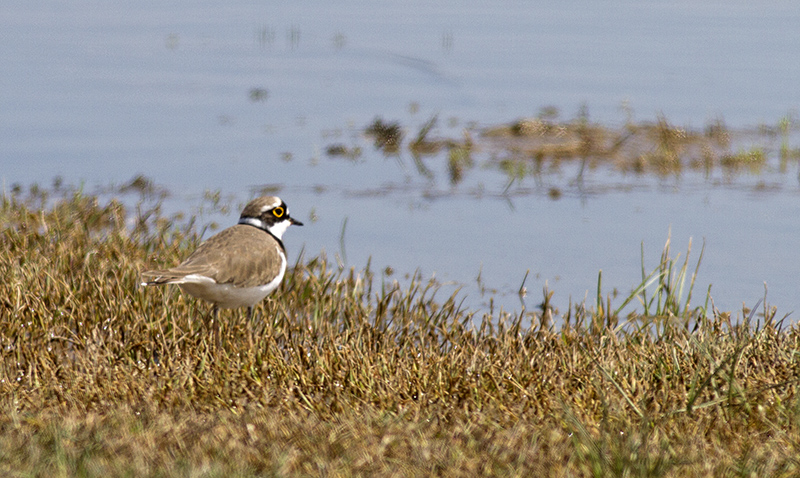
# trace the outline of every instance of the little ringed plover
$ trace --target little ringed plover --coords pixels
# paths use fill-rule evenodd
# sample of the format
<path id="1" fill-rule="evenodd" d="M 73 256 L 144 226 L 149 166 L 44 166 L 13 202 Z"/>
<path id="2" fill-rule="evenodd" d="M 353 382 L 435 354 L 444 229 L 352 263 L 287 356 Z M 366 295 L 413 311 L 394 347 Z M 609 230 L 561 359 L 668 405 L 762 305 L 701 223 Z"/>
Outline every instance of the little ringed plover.
<path id="1" fill-rule="evenodd" d="M 284 276 L 287 266 L 287 261 L 282 236 L 290 225 L 303 226 L 301 222 L 291 217 L 285 203 L 279 197 L 266 196 L 253 199 L 243 210 L 237 224 L 222 231 L 203 242 L 181 265 L 165 270 L 150 270 L 142 274 L 142 286 L 176 284 L 185 292 L 195 297 L 211 302 L 216 317 L 218 308 L 235 308 L 247 306 L 248 318 L 252 319 L 253 307 L 278 287 Z"/>

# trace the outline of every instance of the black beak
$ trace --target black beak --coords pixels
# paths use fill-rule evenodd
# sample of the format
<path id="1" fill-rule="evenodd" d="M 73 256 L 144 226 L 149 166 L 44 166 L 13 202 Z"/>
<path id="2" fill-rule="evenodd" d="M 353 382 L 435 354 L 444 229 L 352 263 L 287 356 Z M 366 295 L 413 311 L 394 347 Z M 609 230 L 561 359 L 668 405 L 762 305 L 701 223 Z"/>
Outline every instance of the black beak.
<path id="1" fill-rule="evenodd" d="M 290 222 L 292 225 L 303 226 L 303 223 L 291 217 L 289 217 Z"/>

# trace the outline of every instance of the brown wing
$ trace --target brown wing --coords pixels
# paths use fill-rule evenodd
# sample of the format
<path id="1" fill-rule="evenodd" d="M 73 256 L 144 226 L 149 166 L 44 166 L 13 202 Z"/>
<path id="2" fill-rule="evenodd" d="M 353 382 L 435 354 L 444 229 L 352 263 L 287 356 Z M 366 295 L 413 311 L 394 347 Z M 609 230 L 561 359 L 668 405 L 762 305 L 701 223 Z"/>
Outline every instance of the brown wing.
<path id="1" fill-rule="evenodd" d="M 248 225 L 235 225 L 213 236 L 203 243 L 181 264 L 171 269 L 145 272 L 142 276 L 148 283 L 157 284 L 178 282 L 187 275 L 198 274 L 214 279 L 218 283 L 229 283 L 239 287 L 253 287 L 268 283 L 277 273 L 281 265 L 280 248 L 279 243 L 268 233 Z"/>

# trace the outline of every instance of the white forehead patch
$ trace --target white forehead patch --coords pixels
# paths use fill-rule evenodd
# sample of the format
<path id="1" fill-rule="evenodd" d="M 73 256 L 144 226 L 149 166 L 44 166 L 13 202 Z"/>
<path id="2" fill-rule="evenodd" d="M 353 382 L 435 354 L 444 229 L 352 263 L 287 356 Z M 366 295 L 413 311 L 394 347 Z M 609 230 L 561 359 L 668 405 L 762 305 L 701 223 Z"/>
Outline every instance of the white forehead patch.
<path id="1" fill-rule="evenodd" d="M 282 201 L 277 197 L 272 197 L 273 201 L 265 204 L 260 210 L 260 213 L 264 214 L 263 213 L 280 205 Z"/>

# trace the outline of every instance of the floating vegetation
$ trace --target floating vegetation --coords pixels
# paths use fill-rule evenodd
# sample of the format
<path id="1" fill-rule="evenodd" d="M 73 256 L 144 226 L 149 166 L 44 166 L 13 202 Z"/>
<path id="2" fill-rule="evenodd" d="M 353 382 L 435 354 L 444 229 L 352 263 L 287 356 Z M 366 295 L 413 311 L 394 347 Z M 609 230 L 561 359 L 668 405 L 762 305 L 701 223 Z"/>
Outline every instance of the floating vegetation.
<path id="1" fill-rule="evenodd" d="M 505 124 L 480 128 L 473 126 L 463 129 L 463 138 L 435 134 L 438 119 L 435 115 L 420 126 L 416 136 L 404 144 L 401 124 L 397 122 L 387 123 L 378 117 L 364 131 L 385 154 L 395 156 L 407 149 L 421 175 L 432 179 L 435 173 L 430 161 L 444 159 L 450 184 L 456 185 L 463 181 L 475 166 L 499 170 L 508 176 L 509 184 L 521 184 L 524 178 L 558 171 L 567 164 L 579 164 L 579 176 L 601 167 L 621 174 L 650 175 L 666 178 L 696 171 L 709 178 L 718 170 L 728 180 L 739 174 L 761 174 L 768 166 L 771 156 L 781 163 L 775 169 L 785 173 L 790 164 L 800 163 L 800 148 L 791 146 L 791 139 L 798 129 L 797 123 L 788 116 L 772 127 L 763 125 L 749 129 L 731 129 L 719 118 L 698 129 L 676 126 L 661 114 L 654 122 L 628 120 L 618 128 L 590 121 L 585 109 L 573 120 L 560 120 L 557 108 L 543 108 L 538 117 L 521 119 Z M 340 145 L 330 145 L 331 156 L 344 155 L 350 150 Z"/>
<path id="2" fill-rule="evenodd" d="M 415 140 L 412 141 L 409 145 L 409 150 L 413 156 L 433 155 L 437 154 L 447 143 L 442 140 L 433 140 L 429 138 L 429 134 L 436 124 L 437 120 L 437 116 L 434 116 L 422 126 Z"/>
<path id="3" fill-rule="evenodd" d="M 386 123 L 380 118 L 376 118 L 365 130 L 365 134 L 373 138 L 375 147 L 382 150 L 387 154 L 394 154 L 399 151 L 403 135 L 400 124 L 396 122 L 390 123 Z"/>
<path id="4" fill-rule="evenodd" d="M 353 162 L 361 157 L 362 151 L 360 147 L 356 146 L 352 148 L 342 144 L 331 144 L 326 147 L 326 154 L 330 157 L 341 157 L 349 159 Z"/>
<path id="5" fill-rule="evenodd" d="M 720 164 L 727 169 L 734 170 L 747 169 L 757 173 L 766 162 L 767 156 L 764 150 L 760 147 L 755 147 L 748 150 L 742 150 L 734 154 L 727 154 L 720 157 Z"/>
<path id="6" fill-rule="evenodd" d="M 584 117 L 568 122 L 556 122 L 539 118 L 518 121 L 506 126 L 493 127 L 484 131 L 482 136 L 488 143 L 488 147 L 496 151 L 506 151 L 506 158 L 516 161 L 550 161 L 554 163 L 572 160 L 588 161 L 596 165 L 605 163 L 622 172 L 653 173 L 660 175 L 680 173 L 684 168 L 696 163 L 696 158 L 710 154 L 719 156 L 729 143 L 727 130 L 714 130 L 709 134 L 673 126 L 663 117 L 659 117 L 655 123 L 630 123 L 619 129 L 614 129 L 590 123 Z"/>
<path id="7" fill-rule="evenodd" d="M 474 164 L 474 162 L 471 154 L 472 150 L 471 142 L 467 140 L 462 144 L 451 144 L 449 148 L 448 157 L 448 167 L 450 183 L 455 185 L 461 182 L 465 171 L 470 169 Z"/>

